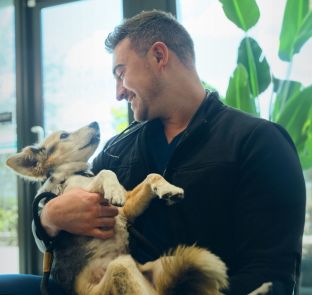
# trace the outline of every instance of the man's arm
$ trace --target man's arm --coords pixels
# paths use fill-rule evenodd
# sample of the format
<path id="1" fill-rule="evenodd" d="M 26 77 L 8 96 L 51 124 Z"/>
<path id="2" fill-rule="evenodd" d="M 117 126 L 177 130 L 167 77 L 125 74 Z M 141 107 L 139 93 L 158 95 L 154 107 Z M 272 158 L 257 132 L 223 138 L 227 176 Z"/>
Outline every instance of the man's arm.
<path id="1" fill-rule="evenodd" d="M 90 193 L 84 190 L 77 188 L 69 191 L 50 200 L 42 209 L 40 216 L 40 221 L 43 228 L 50 237 L 53 238 L 57 236 L 60 231 L 66 231 L 73 234 L 89 236 L 102 239 L 106 239 L 112 237 L 114 233 L 113 229 L 115 224 L 115 220 L 114 217 L 118 214 L 118 210 L 116 207 L 103 203 L 103 198 L 100 194 L 94 193 Z M 38 246 L 41 251 L 45 250 L 44 244 L 40 240 L 33 222 L 33 232 Z"/>
<path id="2" fill-rule="evenodd" d="M 282 291 L 274 294 L 291 294 L 299 272 L 301 256 L 301 244 L 303 232 L 305 213 L 305 185 L 301 167 L 294 146 L 285 130 L 270 123 L 261 123 L 252 133 L 246 141 L 240 152 L 240 160 L 239 181 L 237 185 L 238 197 L 234 210 L 235 222 L 234 228 L 237 241 L 236 246 L 237 260 L 235 273 L 231 278 L 231 294 L 246 294 L 251 291 L 251 286 L 260 285 L 264 282 L 269 281 L 275 282 L 275 292 Z"/>

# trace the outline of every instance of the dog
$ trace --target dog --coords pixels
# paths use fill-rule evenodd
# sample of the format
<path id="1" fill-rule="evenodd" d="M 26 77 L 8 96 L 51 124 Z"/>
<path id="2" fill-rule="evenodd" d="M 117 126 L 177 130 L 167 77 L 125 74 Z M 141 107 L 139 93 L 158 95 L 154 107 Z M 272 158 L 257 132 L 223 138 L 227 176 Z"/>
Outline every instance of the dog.
<path id="1" fill-rule="evenodd" d="M 64 232 L 60 234 L 53 250 L 54 258 L 52 269 L 52 276 L 64 289 L 68 294 L 85 295 L 163 295 L 185 294 L 218 295 L 228 286 L 227 270 L 225 265 L 220 258 L 207 250 L 196 246 L 181 246 L 156 260 L 142 265 L 136 262 L 128 253 L 128 238 L 127 223 L 132 222 L 146 209 L 153 198 L 165 199 L 169 205 L 183 198 L 183 190 L 167 182 L 161 175 L 155 174 L 148 175 L 145 180 L 132 190 L 127 192 L 119 182 L 114 172 L 107 170 L 103 170 L 94 177 L 86 177 L 79 172 L 89 172 L 88 160 L 95 151 L 100 141 L 100 133 L 98 124 L 94 122 L 71 133 L 63 131 L 54 132 L 41 143 L 37 145 L 25 147 L 21 152 L 8 158 L 7 165 L 19 175 L 29 180 L 44 182 L 37 195 L 47 191 L 59 195 L 75 187 L 79 187 L 91 192 L 101 193 L 108 202 L 118 207 L 119 212 L 114 229 L 115 233 L 112 238 L 104 240 L 74 235 Z"/>

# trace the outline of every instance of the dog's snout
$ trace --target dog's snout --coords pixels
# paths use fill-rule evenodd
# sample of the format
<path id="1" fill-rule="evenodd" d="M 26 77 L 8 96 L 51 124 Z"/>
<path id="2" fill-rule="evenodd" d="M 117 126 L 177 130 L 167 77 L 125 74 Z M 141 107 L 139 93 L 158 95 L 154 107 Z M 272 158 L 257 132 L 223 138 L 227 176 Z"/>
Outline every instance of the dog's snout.
<path id="1" fill-rule="evenodd" d="M 99 129 L 99 126 L 97 122 L 93 122 L 89 124 L 89 127 L 97 130 Z"/>

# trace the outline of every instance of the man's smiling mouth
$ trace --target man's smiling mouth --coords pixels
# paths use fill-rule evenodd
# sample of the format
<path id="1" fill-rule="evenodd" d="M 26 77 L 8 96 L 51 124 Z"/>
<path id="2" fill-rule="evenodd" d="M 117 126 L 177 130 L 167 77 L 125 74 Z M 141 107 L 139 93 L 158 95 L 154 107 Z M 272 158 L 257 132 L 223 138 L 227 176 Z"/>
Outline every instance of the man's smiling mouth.
<path id="1" fill-rule="evenodd" d="M 128 103 L 132 103 L 132 102 L 135 97 L 135 95 L 132 95 L 128 97 Z"/>

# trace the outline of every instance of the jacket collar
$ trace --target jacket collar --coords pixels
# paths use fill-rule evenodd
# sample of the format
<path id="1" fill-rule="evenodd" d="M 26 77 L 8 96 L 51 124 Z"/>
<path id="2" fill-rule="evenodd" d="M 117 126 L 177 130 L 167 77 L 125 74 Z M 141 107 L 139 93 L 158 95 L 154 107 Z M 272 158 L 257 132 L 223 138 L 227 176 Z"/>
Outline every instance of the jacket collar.
<path id="1" fill-rule="evenodd" d="M 212 121 L 215 116 L 218 112 L 218 110 L 221 110 L 224 106 L 222 102 L 220 100 L 219 96 L 217 92 L 212 92 L 207 95 L 195 114 L 194 115 L 189 125 L 186 129 L 189 133 L 195 129 L 200 125 L 204 123 L 208 123 Z"/>

